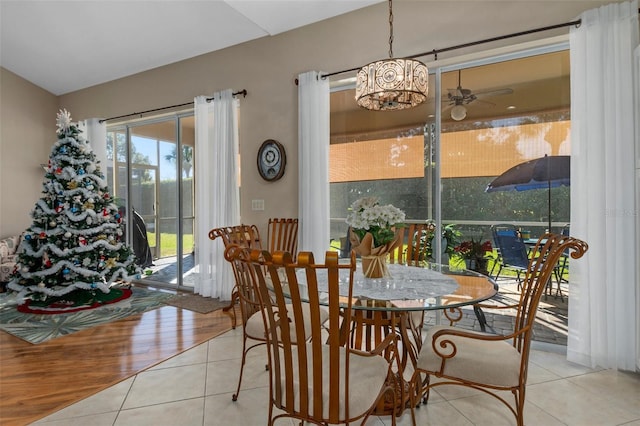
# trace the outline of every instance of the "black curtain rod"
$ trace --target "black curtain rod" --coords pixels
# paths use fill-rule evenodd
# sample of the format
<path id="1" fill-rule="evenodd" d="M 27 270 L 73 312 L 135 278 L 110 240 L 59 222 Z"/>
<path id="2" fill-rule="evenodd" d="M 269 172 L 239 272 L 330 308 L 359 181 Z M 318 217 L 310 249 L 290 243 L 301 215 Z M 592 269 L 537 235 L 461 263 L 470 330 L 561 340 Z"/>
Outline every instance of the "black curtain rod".
<path id="1" fill-rule="evenodd" d="M 99 123 L 101 123 L 112 120 L 129 117 L 140 115 L 163 110 L 177 108 L 185 106 L 193 105 L 193 102 L 188 102 L 186 103 L 178 104 L 169 106 L 152 109 L 113 117 L 108 118 L 99 120 Z M 241 94 L 245 97 L 247 96 L 247 89 L 242 90 L 237 92 L 232 93 L 233 97 Z M 205 99 L 208 103 L 215 99 L 213 97 Z"/>
<path id="2" fill-rule="evenodd" d="M 555 25 L 528 30 L 501 36 L 494 37 L 473 42 L 462 44 L 440 49 L 434 49 L 431 51 L 421 53 L 409 56 L 406 58 L 415 58 L 429 55 L 433 55 L 435 60 L 438 60 L 437 55 L 440 53 L 459 49 L 500 40 L 551 30 L 571 26 L 581 26 L 581 19 L 577 20 Z M 322 75 L 321 78 L 326 78 L 331 76 L 345 73 L 359 70 L 362 67 L 360 67 L 334 72 Z M 640 8 L 637 12 L 640 13 Z"/>

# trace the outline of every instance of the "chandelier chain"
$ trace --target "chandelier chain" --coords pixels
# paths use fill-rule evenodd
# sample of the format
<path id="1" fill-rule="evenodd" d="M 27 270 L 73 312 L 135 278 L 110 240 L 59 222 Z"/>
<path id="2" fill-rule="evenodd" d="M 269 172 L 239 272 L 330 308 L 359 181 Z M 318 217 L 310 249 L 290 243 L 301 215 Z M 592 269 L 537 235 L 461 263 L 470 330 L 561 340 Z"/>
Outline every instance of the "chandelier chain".
<path id="1" fill-rule="evenodd" d="M 392 4 L 392 0 L 388 0 L 389 10 L 389 31 L 390 29 L 389 36 L 389 58 L 393 58 L 393 50 L 392 46 L 394 37 L 393 34 L 393 17 Z"/>

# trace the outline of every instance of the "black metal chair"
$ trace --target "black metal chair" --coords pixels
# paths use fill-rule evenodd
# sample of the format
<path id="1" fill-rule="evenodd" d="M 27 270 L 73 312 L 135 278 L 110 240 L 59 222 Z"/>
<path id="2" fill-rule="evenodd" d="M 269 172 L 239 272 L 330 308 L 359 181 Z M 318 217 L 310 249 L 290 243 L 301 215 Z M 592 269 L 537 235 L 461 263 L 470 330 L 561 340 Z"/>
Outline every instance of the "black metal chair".
<path id="1" fill-rule="evenodd" d="M 496 262 L 498 266 L 498 270 L 494 278 L 497 282 L 503 269 L 511 270 L 515 272 L 519 290 L 521 289 L 522 279 L 527 270 L 529 263 L 529 254 L 527 248 L 516 227 L 511 224 L 498 224 L 491 227 L 494 244 L 498 252 L 498 257 Z"/>
<path id="2" fill-rule="evenodd" d="M 565 250 L 559 260 L 557 265 L 554 270 L 554 276 L 556 280 L 557 287 L 555 293 L 555 297 L 560 297 L 561 301 L 564 301 L 564 296 L 562 290 L 561 283 L 568 283 L 567 279 L 564 276 L 568 270 L 569 264 L 569 251 Z M 564 236 L 570 236 L 570 225 L 568 224 L 562 228 L 561 235 Z M 549 292 L 545 293 L 545 299 Z M 548 290 L 552 291 L 552 288 L 548 288 Z"/>

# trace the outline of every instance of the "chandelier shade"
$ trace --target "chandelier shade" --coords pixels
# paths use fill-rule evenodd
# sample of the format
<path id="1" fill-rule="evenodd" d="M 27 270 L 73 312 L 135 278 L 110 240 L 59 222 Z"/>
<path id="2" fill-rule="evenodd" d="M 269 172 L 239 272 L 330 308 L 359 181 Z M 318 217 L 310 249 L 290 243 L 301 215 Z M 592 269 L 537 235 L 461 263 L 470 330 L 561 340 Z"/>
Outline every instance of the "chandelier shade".
<path id="1" fill-rule="evenodd" d="M 388 0 L 389 18 L 389 59 L 372 62 L 362 67 L 357 73 L 355 98 L 358 105 L 369 110 L 397 110 L 415 107 L 426 100 L 428 91 L 428 70 L 425 64 L 415 59 L 403 58 L 393 58 L 393 19 L 392 0 Z"/>
<path id="2" fill-rule="evenodd" d="M 396 110 L 414 107 L 426 101 L 428 90 L 428 69 L 422 62 L 411 59 L 392 58 L 385 60 L 376 61 L 362 67 L 357 73 L 356 88 L 356 101 L 359 106 L 372 110 Z"/>

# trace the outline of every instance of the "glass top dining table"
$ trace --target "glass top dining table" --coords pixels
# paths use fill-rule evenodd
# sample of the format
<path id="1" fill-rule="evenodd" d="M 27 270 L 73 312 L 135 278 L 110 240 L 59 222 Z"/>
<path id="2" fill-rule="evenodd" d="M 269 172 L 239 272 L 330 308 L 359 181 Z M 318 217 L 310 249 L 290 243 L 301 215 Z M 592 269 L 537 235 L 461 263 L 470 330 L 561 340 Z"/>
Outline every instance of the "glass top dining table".
<path id="1" fill-rule="evenodd" d="M 366 278 L 358 262 L 353 281 L 353 309 L 396 311 L 422 311 L 447 309 L 477 304 L 496 295 L 498 288 L 494 280 L 487 276 L 472 271 L 436 264 L 429 264 L 424 267 L 407 266 L 398 264 L 388 264 L 389 275 L 381 278 Z M 340 272 L 340 296 L 349 296 L 349 270 L 343 269 Z M 326 279 L 322 277 L 326 271 L 318 270 L 318 290 L 321 294 L 321 303 L 328 300 Z M 306 290 L 306 278 L 303 270 L 299 270 L 298 283 L 303 294 Z"/>
<path id="2" fill-rule="evenodd" d="M 354 348 L 368 350 L 376 346 L 381 338 L 389 333 L 397 333 L 400 339 L 397 375 L 404 384 L 400 399 L 400 407 L 387 402 L 375 410 L 376 414 L 382 415 L 407 408 L 410 400 L 409 389 L 416 391 L 419 387 L 412 387 L 405 381 L 404 372 L 408 364 L 416 365 L 418 354 L 422 345 L 423 314 L 427 311 L 441 310 L 452 324 L 462 318 L 461 306 L 473 305 L 476 315 L 483 315 L 475 305 L 496 295 L 499 287 L 491 277 L 472 271 L 436 264 L 428 264 L 423 267 L 408 266 L 399 264 L 388 264 L 388 276 L 381 278 L 368 278 L 364 276 L 360 261 L 354 273 L 352 299 L 352 324 L 361 324 L 351 329 L 356 334 L 351 336 L 350 343 Z M 327 270 L 316 270 L 320 304 L 328 304 Z M 339 295 L 346 298 L 349 294 L 349 269 L 340 269 Z M 308 300 L 305 271 L 300 269 L 297 273 L 298 287 L 302 298 Z M 347 333 L 343 328 L 340 333 Z"/>
<path id="3" fill-rule="evenodd" d="M 461 307 L 473 305 L 477 316 L 481 311 L 475 305 L 496 295 L 499 287 L 491 277 L 472 271 L 436 264 L 428 264 L 423 267 L 388 264 L 388 276 L 381 278 L 368 278 L 363 275 L 361 262 L 357 262 L 352 285 L 352 335 L 348 342 L 351 346 L 358 349 L 369 350 L 376 346 L 387 333 L 397 333 L 400 339 L 398 361 L 396 371 L 403 384 L 399 402 L 400 407 L 387 402 L 376 409 L 374 413 L 382 415 L 407 408 L 410 400 L 409 389 L 416 391 L 419 387 L 411 387 L 403 376 L 408 364 L 416 365 L 418 354 L 422 345 L 423 315 L 425 311 L 441 310 L 452 324 L 462 318 Z M 328 304 L 328 290 L 326 270 L 316 270 L 320 304 Z M 349 293 L 349 277 L 350 269 L 339 269 L 339 295 L 345 297 L 345 304 Z M 309 301 L 305 270 L 300 268 L 297 272 L 298 289 L 303 300 Z M 346 335 L 345 322 L 341 328 L 341 334 Z M 343 337 L 346 344 L 347 338 Z"/>

